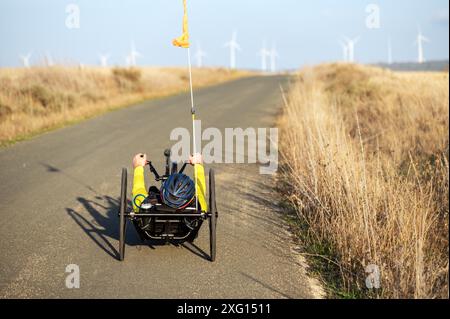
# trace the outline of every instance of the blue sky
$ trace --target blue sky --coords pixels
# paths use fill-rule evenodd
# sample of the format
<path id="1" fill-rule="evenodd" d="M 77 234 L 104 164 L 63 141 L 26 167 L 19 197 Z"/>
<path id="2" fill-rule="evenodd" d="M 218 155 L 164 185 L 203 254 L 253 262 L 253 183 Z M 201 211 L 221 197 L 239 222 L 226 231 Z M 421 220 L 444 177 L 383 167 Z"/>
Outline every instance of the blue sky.
<path id="1" fill-rule="evenodd" d="M 238 56 L 238 67 L 249 68 L 259 68 L 260 58 L 256 55 L 265 39 L 269 45 L 275 41 L 280 55 L 279 66 L 284 69 L 292 69 L 308 64 L 339 60 L 343 54 L 337 40 L 341 36 L 362 36 L 356 48 L 356 59 L 363 63 L 382 62 L 387 60 L 387 38 L 392 37 L 394 61 L 413 61 L 417 59 L 417 50 L 414 44 L 419 24 L 424 34 L 432 41 L 425 46 L 426 60 L 449 59 L 449 43 L 448 0 L 285 0 L 189 0 L 191 39 L 195 51 L 197 41 L 209 55 L 203 63 L 210 66 L 228 66 L 228 51 L 222 45 L 231 38 L 232 30 L 238 30 L 238 41 L 243 49 Z M 31 63 L 41 61 L 47 52 L 56 61 L 89 64 L 98 64 L 98 52 L 111 53 L 111 64 L 123 65 L 133 39 L 137 48 L 144 56 L 138 60 L 138 65 L 185 65 L 185 50 L 173 48 L 170 41 L 181 33 L 182 0 L 0 0 L 0 67 L 20 65 L 18 55 L 33 52 Z M 372 3 L 380 7 L 380 29 L 367 29 L 366 24 L 366 6 Z M 80 29 L 70 29 L 66 27 L 66 6 L 72 3 L 80 7 Z"/>

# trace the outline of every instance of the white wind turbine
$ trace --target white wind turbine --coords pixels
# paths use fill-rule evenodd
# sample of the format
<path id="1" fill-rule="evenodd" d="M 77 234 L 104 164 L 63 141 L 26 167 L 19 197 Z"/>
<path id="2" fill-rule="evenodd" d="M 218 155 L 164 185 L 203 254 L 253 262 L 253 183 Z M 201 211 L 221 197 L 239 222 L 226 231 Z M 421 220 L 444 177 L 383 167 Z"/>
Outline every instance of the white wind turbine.
<path id="1" fill-rule="evenodd" d="M 232 36 L 232 37 L 231 41 L 227 42 L 224 46 L 230 48 L 230 69 L 236 69 L 236 51 L 241 51 L 241 47 L 240 46 L 237 42 L 237 32 L 235 31 Z"/>
<path id="2" fill-rule="evenodd" d="M 392 41 L 390 36 L 388 39 L 388 64 L 391 65 L 393 64 L 393 58 Z"/>
<path id="3" fill-rule="evenodd" d="M 23 67 L 28 68 L 30 67 L 30 59 L 32 54 L 30 53 L 26 54 L 28 55 L 20 55 L 20 58 L 22 62 Z"/>
<path id="4" fill-rule="evenodd" d="M 348 62 L 349 60 L 349 49 L 347 44 L 342 41 L 339 41 L 340 46 L 341 45 L 343 56 L 343 60 L 344 62 Z"/>
<path id="5" fill-rule="evenodd" d="M 351 39 L 347 37 L 345 37 L 346 44 L 348 48 L 348 62 L 352 63 L 355 62 L 355 47 L 356 45 L 359 41 L 360 37 L 357 37 L 353 39 Z"/>
<path id="6" fill-rule="evenodd" d="M 108 65 L 108 61 L 110 57 L 110 54 L 99 54 L 98 56 L 100 61 L 100 65 L 103 67 L 107 67 Z"/>
<path id="7" fill-rule="evenodd" d="M 266 44 L 264 41 L 263 46 L 259 52 L 258 51 L 258 56 L 262 57 L 261 58 L 261 70 L 264 72 L 266 72 L 268 68 L 267 65 L 267 58 L 271 56 L 271 52 L 266 48 Z"/>
<path id="8" fill-rule="evenodd" d="M 126 58 L 126 62 L 127 66 L 131 66 L 133 67 L 137 65 L 137 59 L 138 57 L 142 57 L 142 54 L 136 50 L 135 45 L 133 40 L 131 43 L 131 50 L 129 54 Z"/>
<path id="9" fill-rule="evenodd" d="M 52 58 L 50 54 L 48 53 L 46 53 L 44 60 L 45 65 L 49 67 L 54 66 L 54 63 Z"/>
<path id="10" fill-rule="evenodd" d="M 270 56 L 271 68 L 271 72 L 275 73 L 277 70 L 276 61 L 279 56 L 278 52 L 276 48 L 276 47 L 275 43 L 272 47 L 272 49 L 270 51 Z"/>
<path id="11" fill-rule="evenodd" d="M 419 27 L 419 32 L 416 40 L 415 43 L 418 47 L 418 63 L 421 64 L 425 62 L 424 53 L 423 43 L 426 42 L 430 42 L 430 40 L 423 35 Z"/>
<path id="12" fill-rule="evenodd" d="M 199 43 L 197 46 L 197 51 L 195 55 L 196 61 L 197 59 L 197 65 L 199 68 L 203 67 L 203 58 L 207 57 L 207 56 L 206 52 L 203 51 Z"/>

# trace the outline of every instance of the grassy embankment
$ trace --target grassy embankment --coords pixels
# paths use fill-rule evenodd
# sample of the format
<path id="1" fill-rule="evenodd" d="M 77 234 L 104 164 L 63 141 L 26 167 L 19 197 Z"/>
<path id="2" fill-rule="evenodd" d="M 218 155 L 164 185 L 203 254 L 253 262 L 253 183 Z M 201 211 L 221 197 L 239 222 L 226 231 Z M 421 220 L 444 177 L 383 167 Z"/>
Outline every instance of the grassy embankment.
<path id="1" fill-rule="evenodd" d="M 449 244 L 448 240 L 449 224 L 449 73 L 395 73 L 376 68 L 353 65 L 333 64 L 306 69 L 300 72 L 285 101 L 284 114 L 280 117 L 282 165 L 280 176 L 280 187 L 293 214 L 291 218 L 312 264 L 325 281 L 331 297 L 416 298 L 448 298 Z M 375 264 L 381 272 L 381 289 L 371 290 L 366 288 L 366 268 Z"/>
<path id="2" fill-rule="evenodd" d="M 72 123 L 115 109 L 149 99 L 187 91 L 189 81 L 186 69 L 178 68 L 141 68 L 137 69 L 109 68 L 89 68 L 81 69 L 74 67 L 35 67 L 28 69 L 0 69 L 0 145 L 6 145 L 44 131 L 50 130 Z M 194 87 L 201 87 L 216 84 L 248 75 L 248 73 L 221 69 L 193 69 Z"/>

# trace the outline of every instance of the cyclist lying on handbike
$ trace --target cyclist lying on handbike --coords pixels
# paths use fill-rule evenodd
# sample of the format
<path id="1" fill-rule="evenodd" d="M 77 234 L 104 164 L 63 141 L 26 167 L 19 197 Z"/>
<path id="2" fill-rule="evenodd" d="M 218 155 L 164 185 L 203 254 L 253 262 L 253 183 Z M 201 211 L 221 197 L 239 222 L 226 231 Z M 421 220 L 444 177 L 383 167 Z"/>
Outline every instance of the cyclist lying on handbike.
<path id="1" fill-rule="evenodd" d="M 148 193 L 145 185 L 144 174 L 144 167 L 149 164 L 146 154 L 138 154 L 133 158 L 134 176 L 133 180 L 132 199 L 133 209 L 135 213 L 139 213 L 143 204 L 148 204 L 155 205 L 158 203 L 162 203 L 174 209 L 181 210 L 189 206 L 194 202 L 197 188 L 199 209 L 206 209 L 205 189 L 206 185 L 204 172 L 203 161 L 201 154 L 196 154 L 190 157 L 188 163 L 194 166 L 197 182 L 197 186 L 192 179 L 186 175 L 181 173 L 173 173 L 164 180 L 160 190 L 155 186 L 150 187 Z"/>

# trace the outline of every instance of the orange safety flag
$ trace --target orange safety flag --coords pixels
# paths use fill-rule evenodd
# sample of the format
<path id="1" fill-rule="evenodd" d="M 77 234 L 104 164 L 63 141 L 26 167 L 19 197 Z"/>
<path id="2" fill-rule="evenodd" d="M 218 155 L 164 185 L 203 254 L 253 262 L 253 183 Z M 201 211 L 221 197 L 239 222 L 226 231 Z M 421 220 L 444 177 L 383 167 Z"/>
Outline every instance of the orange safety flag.
<path id="1" fill-rule="evenodd" d="M 189 48 L 190 44 L 189 43 L 189 37 L 188 24 L 187 7 L 186 0 L 184 0 L 184 8 L 183 27 L 183 34 L 179 37 L 173 40 L 173 45 L 176 46 L 183 48 Z"/>

